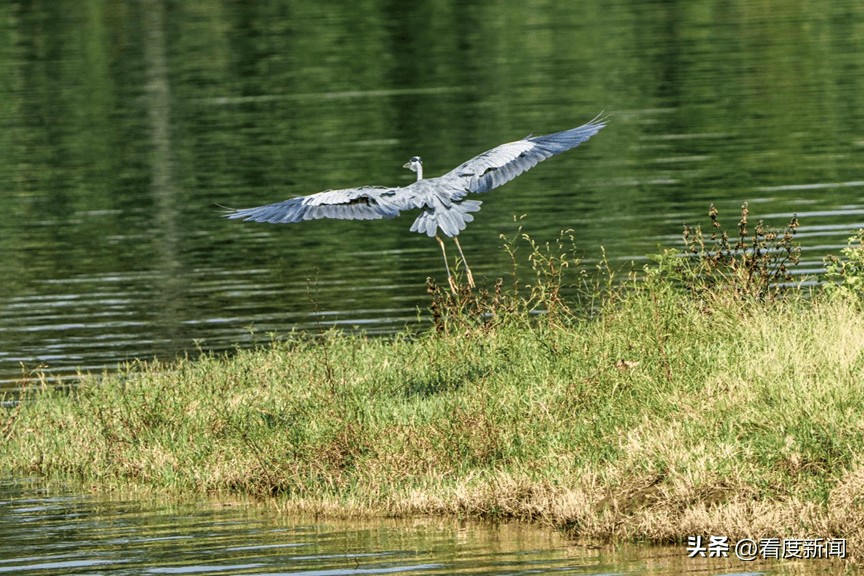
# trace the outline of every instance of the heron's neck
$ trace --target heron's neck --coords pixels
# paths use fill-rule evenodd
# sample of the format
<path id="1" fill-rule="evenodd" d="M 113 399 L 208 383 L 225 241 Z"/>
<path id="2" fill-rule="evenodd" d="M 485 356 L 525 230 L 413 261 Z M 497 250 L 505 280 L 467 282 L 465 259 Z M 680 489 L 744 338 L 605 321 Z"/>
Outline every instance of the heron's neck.
<path id="1" fill-rule="evenodd" d="M 421 165 L 417 167 L 417 181 L 421 180 L 423 178 L 422 165 Z"/>

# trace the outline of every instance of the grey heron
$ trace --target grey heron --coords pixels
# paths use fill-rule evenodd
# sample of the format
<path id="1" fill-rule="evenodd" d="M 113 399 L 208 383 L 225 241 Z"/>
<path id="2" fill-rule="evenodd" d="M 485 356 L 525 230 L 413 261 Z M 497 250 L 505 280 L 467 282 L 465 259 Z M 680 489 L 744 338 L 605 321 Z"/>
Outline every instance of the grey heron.
<path id="1" fill-rule="evenodd" d="M 244 209 L 231 209 L 225 216 L 229 218 L 271 223 L 295 223 L 304 220 L 328 218 L 365 220 L 396 217 L 402 210 L 415 209 L 422 210 L 409 230 L 435 237 L 441 247 L 450 286 L 455 293 L 456 285 L 449 267 L 444 243 L 436 232 L 439 227 L 445 235 L 453 238 L 460 253 L 470 287 L 474 288 L 475 284 L 457 237 L 481 206 L 481 201 L 465 200 L 466 193 L 483 193 L 502 185 L 549 157 L 562 153 L 588 140 L 607 124 L 598 116 L 587 124 L 568 130 L 544 136 L 528 136 L 521 140 L 500 145 L 469 160 L 440 177 L 424 179 L 421 157 L 415 156 L 403 166 L 417 173 L 417 181 L 405 187 L 390 187 L 368 186 L 337 190 L 330 190 L 262 206 Z"/>

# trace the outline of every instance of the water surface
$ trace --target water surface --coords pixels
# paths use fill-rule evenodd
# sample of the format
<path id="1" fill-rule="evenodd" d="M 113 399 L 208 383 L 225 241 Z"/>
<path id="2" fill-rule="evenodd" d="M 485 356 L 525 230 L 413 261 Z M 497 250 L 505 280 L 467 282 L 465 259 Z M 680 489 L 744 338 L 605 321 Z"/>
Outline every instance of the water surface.
<path id="1" fill-rule="evenodd" d="M 448 519 L 341 521 L 317 521 L 284 517 L 266 506 L 204 502 L 182 504 L 90 495 L 42 487 L 29 481 L 0 481 L 0 573 L 53 575 L 82 574 L 233 574 L 287 575 L 414 574 L 428 576 L 449 574 L 628 575 L 838 573 L 842 565 L 824 560 L 765 562 L 742 562 L 736 559 L 688 559 L 685 547 L 612 546 L 586 546 L 567 541 L 559 532 L 528 525 L 464 522 Z"/>
<path id="2" fill-rule="evenodd" d="M 483 209 L 460 238 L 476 278 L 488 286 L 512 271 L 498 235 L 513 236 L 519 227 L 545 242 L 569 228 L 590 268 L 603 246 L 615 267 L 642 266 L 645 254 L 678 244 L 683 223 L 708 225 L 708 204 L 717 205 L 723 225 L 734 231 L 741 203 L 750 202 L 751 217 L 779 227 L 798 213 L 803 257 L 797 274 L 818 271 L 825 253 L 836 252 L 864 221 L 864 8 L 858 0 L 796 2 L 777 0 L 680 1 L 492 2 L 415 4 L 374 1 L 345 4 L 297 2 L 234 3 L 95 0 L 76 12 L 33 1 L 0 4 L 0 177 L 0 271 L 0 382 L 9 387 L 41 365 L 50 378 L 114 366 L 128 359 L 248 346 L 285 332 L 335 326 L 377 334 L 399 330 L 427 311 L 426 277 L 445 281 L 438 244 L 409 230 L 414 214 L 381 221 L 318 221 L 279 226 L 224 220 L 218 206 L 249 207 L 319 191 L 367 184 L 406 185 L 415 177 L 401 165 L 419 154 L 430 177 L 500 143 L 578 126 L 605 110 L 610 125 L 585 144 L 482 196 Z"/>

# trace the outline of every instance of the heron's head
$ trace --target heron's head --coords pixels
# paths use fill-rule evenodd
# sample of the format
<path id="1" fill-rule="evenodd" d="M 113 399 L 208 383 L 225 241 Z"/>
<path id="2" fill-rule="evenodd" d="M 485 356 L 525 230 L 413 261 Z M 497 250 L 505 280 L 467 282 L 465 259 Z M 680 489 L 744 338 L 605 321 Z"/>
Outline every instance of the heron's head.
<path id="1" fill-rule="evenodd" d="M 418 180 L 422 179 L 422 162 L 420 156 L 414 156 L 402 167 L 407 168 L 417 173 L 417 178 Z"/>

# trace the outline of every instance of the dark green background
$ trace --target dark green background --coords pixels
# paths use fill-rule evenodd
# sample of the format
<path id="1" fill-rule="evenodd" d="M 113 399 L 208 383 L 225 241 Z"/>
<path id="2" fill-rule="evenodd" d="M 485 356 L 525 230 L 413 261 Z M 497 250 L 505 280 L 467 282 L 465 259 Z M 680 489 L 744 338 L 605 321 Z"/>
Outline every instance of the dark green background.
<path id="1" fill-rule="evenodd" d="M 1 3 L 0 15 L 0 380 L 9 381 L 44 362 L 53 376 L 187 350 L 243 346 L 295 328 L 316 330 L 321 323 L 386 333 L 412 322 L 426 305 L 425 277 L 445 281 L 437 243 L 408 231 L 415 214 L 374 222 L 318 221 L 282 226 L 226 221 L 216 204 L 245 208 L 324 190 L 368 184 L 407 185 L 415 176 L 401 167 L 412 155 L 422 155 L 427 176 L 441 175 L 466 159 L 505 141 L 572 128 L 605 111 L 611 123 L 591 141 L 482 196 L 483 209 L 460 238 L 476 278 L 489 283 L 511 271 L 498 235 L 515 233 L 514 215 L 527 214 L 523 228 L 539 241 L 553 240 L 561 229 L 572 228 L 587 261 L 597 261 L 602 245 L 616 267 L 678 242 L 683 222 L 707 224 L 708 204 L 714 202 L 725 225 L 734 230 L 741 202 L 750 201 L 751 214 L 779 227 L 798 212 L 804 271 L 819 269 L 822 256 L 864 225 L 864 4 L 858 1 L 638 1 L 354 2 L 114 1 Z"/>

